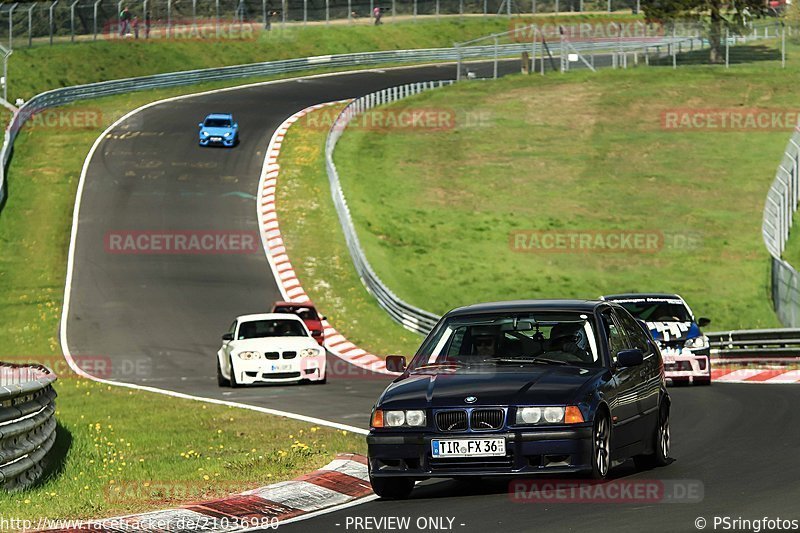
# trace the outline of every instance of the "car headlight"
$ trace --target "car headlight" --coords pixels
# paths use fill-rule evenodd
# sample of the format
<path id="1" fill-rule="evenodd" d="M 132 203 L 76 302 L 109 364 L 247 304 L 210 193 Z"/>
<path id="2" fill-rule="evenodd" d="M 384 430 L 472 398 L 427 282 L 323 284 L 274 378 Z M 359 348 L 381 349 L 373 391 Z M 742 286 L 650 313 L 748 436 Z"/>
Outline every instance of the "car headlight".
<path id="1" fill-rule="evenodd" d="M 230 132 L 227 132 L 222 135 L 226 138 L 230 136 Z"/>
<path id="2" fill-rule="evenodd" d="M 300 351 L 300 356 L 303 357 L 315 357 L 321 355 L 322 355 L 322 350 L 313 348 L 307 348 Z"/>
<path id="3" fill-rule="evenodd" d="M 571 424 L 584 422 L 583 414 L 577 406 L 549 406 L 545 407 L 521 407 L 516 410 L 516 423 L 524 425 L 553 424 Z"/>
<path id="4" fill-rule="evenodd" d="M 684 347 L 691 349 L 703 349 L 709 347 L 709 341 L 707 336 L 702 335 L 691 339 L 688 339 L 685 343 Z"/>
<path id="5" fill-rule="evenodd" d="M 373 414 L 371 426 L 375 428 L 392 427 L 424 427 L 427 423 L 425 410 L 396 410 L 390 411 L 376 410 Z"/>
<path id="6" fill-rule="evenodd" d="M 387 426 L 391 427 L 395 427 L 402 426 L 405 422 L 405 411 L 386 411 L 384 417 L 385 422 Z"/>
<path id="7" fill-rule="evenodd" d="M 201 135 L 205 137 L 208 137 L 210 134 L 206 131 L 201 131 Z"/>
<path id="8" fill-rule="evenodd" d="M 262 354 L 258 352 L 252 351 L 244 351 L 237 354 L 240 359 L 245 360 L 253 360 L 262 358 Z"/>

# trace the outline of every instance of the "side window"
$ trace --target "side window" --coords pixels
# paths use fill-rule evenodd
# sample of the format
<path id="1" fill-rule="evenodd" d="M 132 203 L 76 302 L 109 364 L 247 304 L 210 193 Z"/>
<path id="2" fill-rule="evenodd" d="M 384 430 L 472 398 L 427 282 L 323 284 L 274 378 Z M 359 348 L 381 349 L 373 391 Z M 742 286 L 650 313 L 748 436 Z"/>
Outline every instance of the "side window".
<path id="1" fill-rule="evenodd" d="M 645 334 L 645 333 L 639 323 L 626 312 L 619 312 L 618 310 L 615 314 L 623 328 L 624 328 L 632 348 L 640 349 L 643 355 L 647 355 L 651 352 L 650 345 Z"/>
<path id="2" fill-rule="evenodd" d="M 236 328 L 237 324 L 237 321 L 234 321 L 231 325 L 228 331 L 228 333 L 232 334 L 233 336 L 235 333 Z"/>
<path id="3" fill-rule="evenodd" d="M 603 312 L 602 316 L 606 334 L 608 338 L 608 344 L 610 357 L 612 363 L 616 363 L 616 354 L 620 351 L 628 348 L 624 334 L 613 318 L 610 310 Z"/>

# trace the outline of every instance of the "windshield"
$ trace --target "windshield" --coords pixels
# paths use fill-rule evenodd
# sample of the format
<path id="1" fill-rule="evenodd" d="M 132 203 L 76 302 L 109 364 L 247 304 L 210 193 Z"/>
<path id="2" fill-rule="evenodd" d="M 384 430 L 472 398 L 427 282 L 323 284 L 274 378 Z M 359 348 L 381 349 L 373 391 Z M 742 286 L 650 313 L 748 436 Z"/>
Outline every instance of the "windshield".
<path id="1" fill-rule="evenodd" d="M 410 372 L 423 372 L 429 369 L 449 368 L 454 370 L 482 368 L 514 367 L 543 364 L 581 366 L 601 366 L 597 339 L 591 318 L 583 313 L 500 313 L 493 315 L 456 316 L 448 319 L 427 338 L 409 366 Z"/>
<path id="2" fill-rule="evenodd" d="M 612 300 L 622 306 L 637 319 L 647 322 L 692 322 L 691 314 L 684 303 L 678 299 L 656 298 L 643 298 L 640 299 Z"/>
<path id="3" fill-rule="evenodd" d="M 293 314 L 299 316 L 303 320 L 319 320 L 318 316 L 315 309 L 307 307 L 301 306 L 279 306 L 274 309 L 274 313 L 280 313 Z"/>
<path id="4" fill-rule="evenodd" d="M 204 126 L 209 127 L 231 127 L 231 122 L 229 119 L 215 118 L 209 118 L 204 121 Z"/>
<path id="5" fill-rule="evenodd" d="M 270 337 L 291 337 L 308 336 L 301 322 L 294 320 L 288 320 L 274 319 L 272 320 L 259 320 L 244 322 L 240 326 L 237 338 L 239 340 Z"/>

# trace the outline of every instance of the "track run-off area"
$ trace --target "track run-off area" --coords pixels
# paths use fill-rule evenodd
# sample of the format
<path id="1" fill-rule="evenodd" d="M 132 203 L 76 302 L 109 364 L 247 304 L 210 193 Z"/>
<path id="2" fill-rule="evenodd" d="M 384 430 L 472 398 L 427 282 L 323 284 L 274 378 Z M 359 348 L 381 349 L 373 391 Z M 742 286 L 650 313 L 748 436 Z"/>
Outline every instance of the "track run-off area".
<path id="1" fill-rule="evenodd" d="M 445 65 L 325 75 L 258 84 L 176 98 L 137 110 L 108 129 L 87 159 L 76 211 L 62 338 L 65 350 L 79 362 L 101 356 L 110 364 L 96 377 L 167 391 L 288 412 L 366 430 L 371 407 L 391 377 L 362 370 L 343 371 L 344 362 L 329 354 L 330 376 L 327 385 L 230 389 L 217 386 L 215 354 L 222 334 L 236 315 L 265 311 L 281 295 L 260 244 L 256 253 L 214 254 L 128 254 L 109 251 L 108 236 L 119 232 L 190 231 L 259 234 L 255 200 L 268 142 L 276 128 L 291 114 L 315 104 L 344 99 L 411 82 L 454 79 L 455 66 Z M 474 482 L 430 481 L 419 484 L 408 501 L 369 501 L 280 526 L 285 531 L 363 531 L 375 529 L 379 517 L 411 517 L 409 531 L 419 531 L 417 517 L 443 519 L 437 522 L 455 531 L 697 531 L 697 519 L 703 517 L 712 531 L 714 516 L 756 520 L 764 517 L 797 519 L 800 488 L 797 458 L 800 454 L 800 387 L 791 385 L 717 384 L 710 387 L 672 388 L 672 465 L 638 473 L 630 461 L 611 472 L 615 479 L 679 481 L 702 487 L 702 496 L 697 503 L 567 503 L 516 501 L 511 497 L 507 480 L 480 479 Z M 210 112 L 233 112 L 241 130 L 241 144 L 232 150 L 198 148 L 196 137 L 197 122 Z M 514 70 L 515 65 L 503 64 L 503 70 Z"/>

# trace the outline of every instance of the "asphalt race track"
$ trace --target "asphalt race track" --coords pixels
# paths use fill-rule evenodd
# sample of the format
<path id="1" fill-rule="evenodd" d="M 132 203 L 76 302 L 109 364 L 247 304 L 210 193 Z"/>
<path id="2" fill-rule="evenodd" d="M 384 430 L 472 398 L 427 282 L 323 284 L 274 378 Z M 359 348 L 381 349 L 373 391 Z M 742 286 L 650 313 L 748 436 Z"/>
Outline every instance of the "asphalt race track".
<path id="1" fill-rule="evenodd" d="M 99 377 L 284 410 L 366 428 L 370 408 L 388 379 L 362 372 L 329 355 L 330 379 L 326 386 L 275 386 L 233 390 L 216 386 L 215 355 L 222 334 L 236 315 L 263 311 L 280 296 L 261 248 L 251 254 L 153 255 L 109 253 L 105 240 L 108 233 L 135 231 L 258 231 L 254 200 L 267 142 L 275 128 L 289 115 L 312 104 L 355 96 L 408 82 L 455 78 L 453 65 L 355 73 L 287 81 L 176 100 L 145 109 L 118 125 L 99 145 L 89 165 L 81 203 L 67 331 L 70 350 L 85 370 Z M 613 471 L 612 476 L 628 479 L 694 480 L 703 483 L 703 502 L 690 504 L 526 503 L 511 502 L 506 481 L 484 479 L 474 483 L 443 481 L 421 483 L 407 502 L 375 501 L 279 527 L 286 531 L 368 531 L 347 522 L 347 517 L 412 517 L 410 531 L 416 531 L 416 517 L 450 517 L 455 531 L 696 531 L 695 518 L 706 517 L 710 531 L 714 515 L 758 519 L 765 516 L 800 519 L 800 471 L 797 459 L 800 454 L 800 387 L 791 385 L 719 384 L 708 387 L 671 389 L 673 400 L 672 430 L 674 463 L 664 468 L 636 473 L 630 461 Z M 241 126 L 241 144 L 233 150 L 198 148 L 196 140 L 197 123 L 209 112 L 233 112 Z M 504 63 L 503 71 L 517 70 L 515 63 Z"/>

